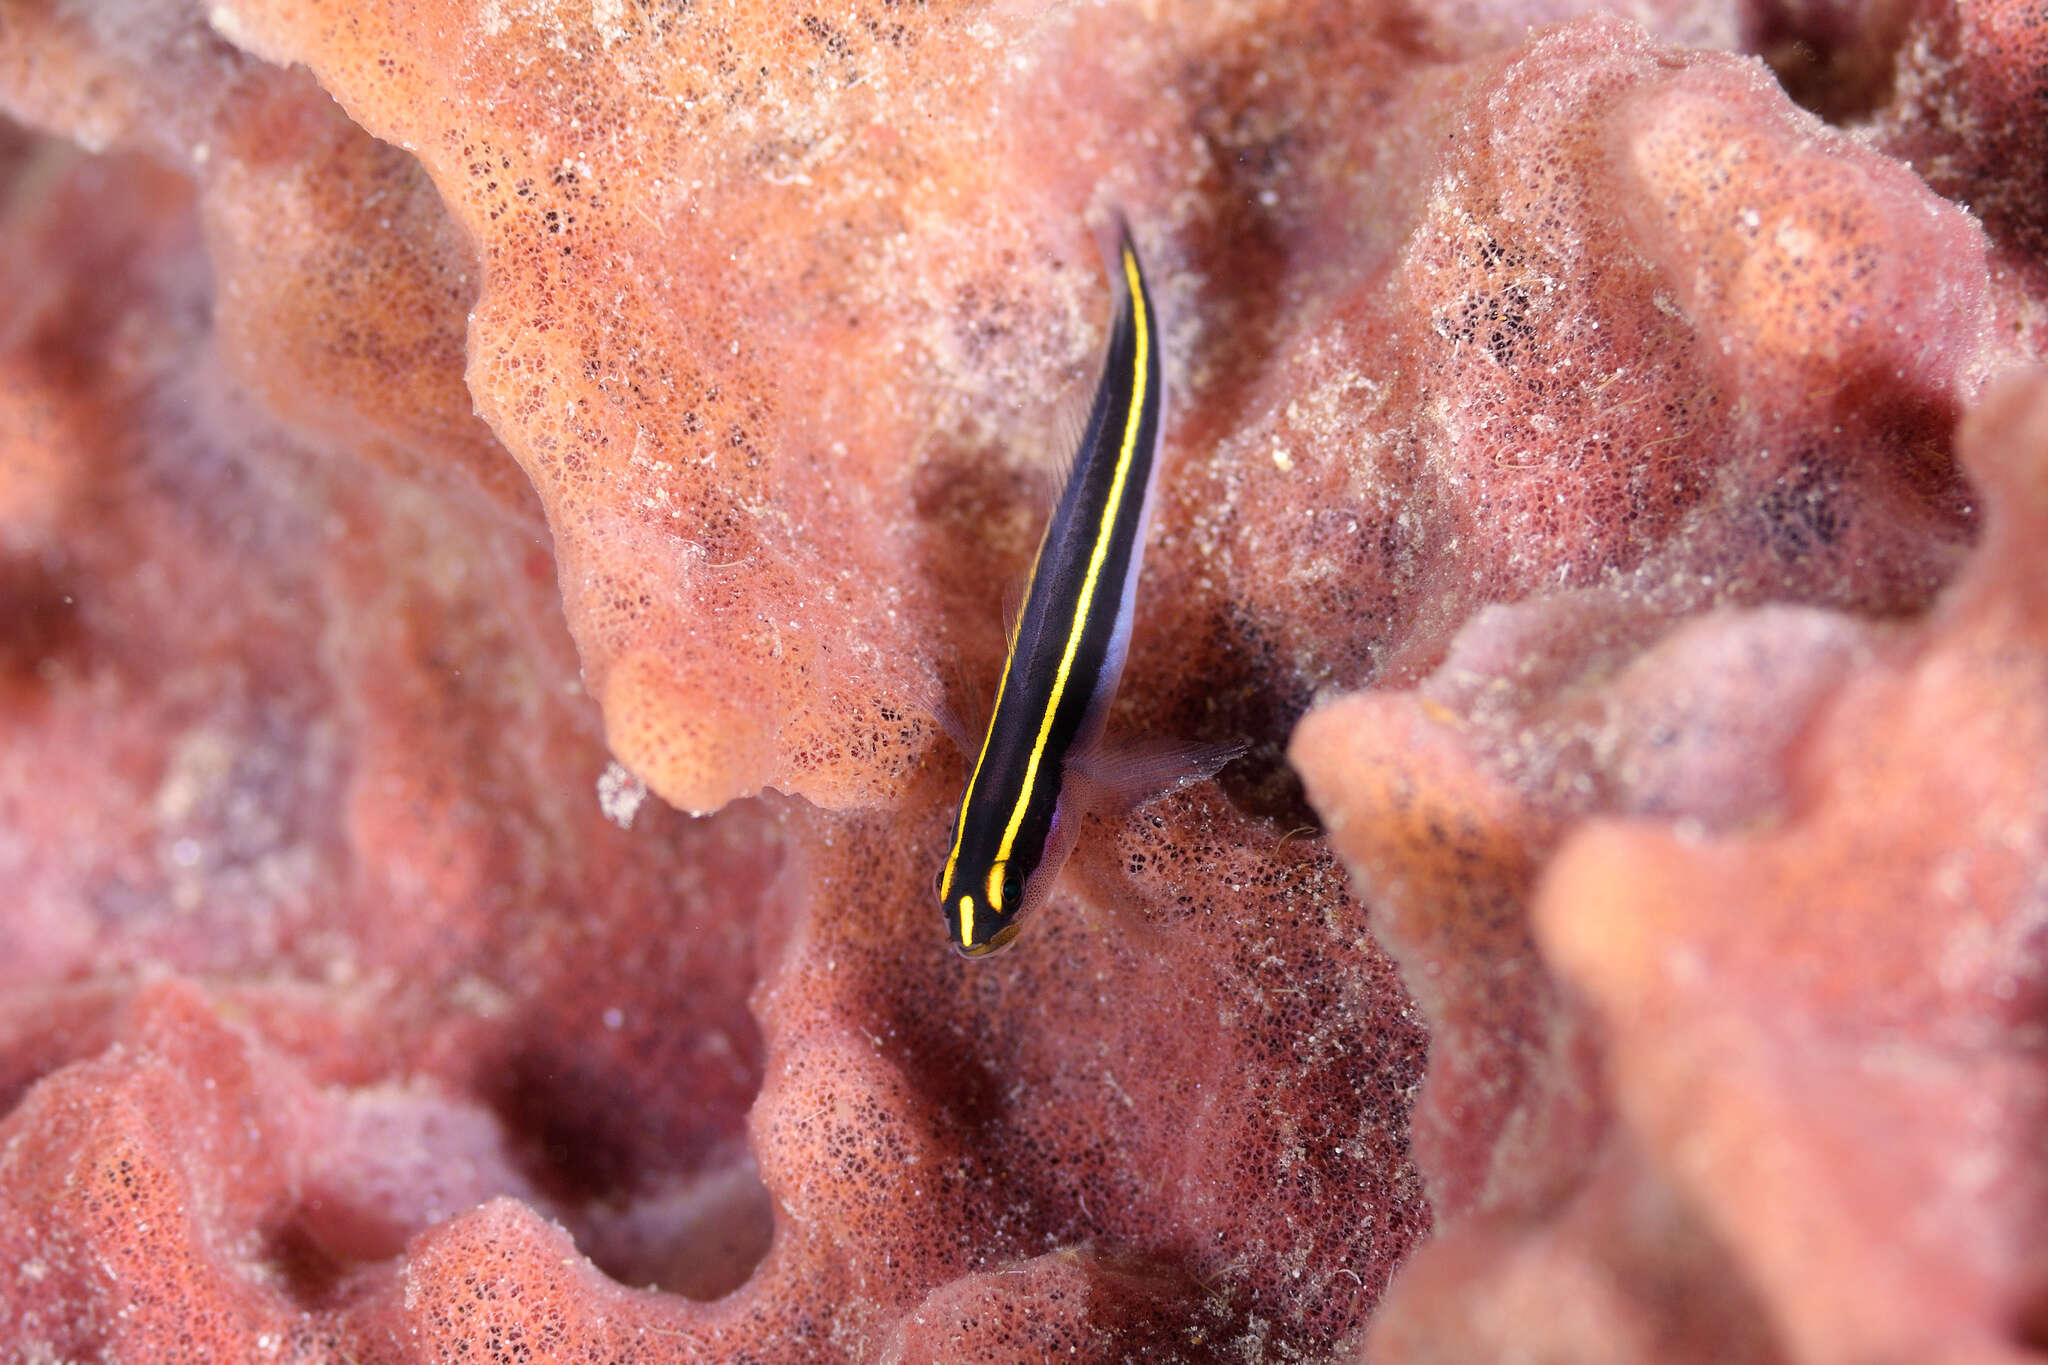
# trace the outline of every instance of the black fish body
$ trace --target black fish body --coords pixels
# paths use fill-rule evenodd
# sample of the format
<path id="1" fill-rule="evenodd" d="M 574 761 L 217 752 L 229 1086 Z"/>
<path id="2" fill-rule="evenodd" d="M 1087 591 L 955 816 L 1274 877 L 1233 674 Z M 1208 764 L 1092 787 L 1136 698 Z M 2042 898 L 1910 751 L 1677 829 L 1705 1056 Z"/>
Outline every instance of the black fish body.
<path id="1" fill-rule="evenodd" d="M 1117 302 L 1102 373 L 1064 486 L 1044 534 L 1011 643 L 993 717 L 960 804 L 951 849 L 938 879 L 939 897 L 953 943 L 968 956 L 984 956 L 1010 943 L 1024 918 L 1046 900 L 1073 844 L 1078 816 L 1074 760 L 1094 751 L 1123 671 L 1151 504 L 1164 404 L 1157 325 L 1147 284 L 1127 228 L 1120 224 L 1111 263 Z"/>

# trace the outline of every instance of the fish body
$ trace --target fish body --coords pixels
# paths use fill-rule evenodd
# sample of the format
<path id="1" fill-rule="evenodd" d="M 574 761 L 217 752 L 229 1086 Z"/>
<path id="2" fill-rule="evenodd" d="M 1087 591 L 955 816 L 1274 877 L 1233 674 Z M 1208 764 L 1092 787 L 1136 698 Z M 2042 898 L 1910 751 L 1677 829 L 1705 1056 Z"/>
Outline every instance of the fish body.
<path id="1" fill-rule="evenodd" d="M 1025 918 L 1046 901 L 1075 840 L 1081 803 L 1075 762 L 1094 752 L 1124 668 L 1154 486 L 1154 470 L 1165 407 L 1156 318 L 1138 255 L 1127 228 L 1120 223 L 1109 263 L 1117 302 L 1101 375 L 1065 483 L 1043 536 L 1010 644 L 992 719 L 959 806 L 950 851 L 938 877 L 939 898 L 952 943 L 966 956 L 982 957 L 1011 943 Z"/>

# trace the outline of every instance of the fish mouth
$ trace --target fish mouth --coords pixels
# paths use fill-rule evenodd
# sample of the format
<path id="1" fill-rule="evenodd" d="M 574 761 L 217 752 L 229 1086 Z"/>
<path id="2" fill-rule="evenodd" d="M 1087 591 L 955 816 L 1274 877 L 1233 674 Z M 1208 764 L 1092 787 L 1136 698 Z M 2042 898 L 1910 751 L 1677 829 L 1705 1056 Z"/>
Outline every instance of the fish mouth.
<path id="1" fill-rule="evenodd" d="M 1014 941 L 1021 929 L 1021 923 L 1012 923 L 1004 927 L 985 941 L 971 945 L 956 942 L 952 945 L 958 953 L 967 958 L 976 959 L 990 956 L 1006 948 Z"/>

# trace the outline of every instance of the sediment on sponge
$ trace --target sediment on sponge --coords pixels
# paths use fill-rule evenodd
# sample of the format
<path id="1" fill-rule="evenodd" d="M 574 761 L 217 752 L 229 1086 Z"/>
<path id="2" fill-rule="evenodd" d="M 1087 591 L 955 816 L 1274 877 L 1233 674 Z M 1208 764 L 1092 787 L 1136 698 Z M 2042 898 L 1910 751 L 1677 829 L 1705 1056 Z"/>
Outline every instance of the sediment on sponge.
<path id="1" fill-rule="evenodd" d="M 1135 6 L 366 6 L 283 0 L 99 11 L 0 4 L 0 992 L 0 1354 L 35 1359 L 1002 1361 L 2018 1359 L 2040 1345 L 2038 930 L 2044 679 L 2034 558 L 2048 426 L 2043 343 L 2038 17 L 2023 4 L 1787 12 L 1724 4 Z M 1250 744 L 1223 779 L 1085 826 L 1060 894 L 1007 956 L 969 964 L 950 953 L 929 889 L 964 770 L 927 703 L 990 685 L 1003 656 L 1002 591 L 1032 560 L 1050 397 L 1088 379 L 1109 307 L 1086 222 L 1114 204 L 1133 222 L 1156 286 L 1171 399 L 1153 537 L 1114 734 Z"/>

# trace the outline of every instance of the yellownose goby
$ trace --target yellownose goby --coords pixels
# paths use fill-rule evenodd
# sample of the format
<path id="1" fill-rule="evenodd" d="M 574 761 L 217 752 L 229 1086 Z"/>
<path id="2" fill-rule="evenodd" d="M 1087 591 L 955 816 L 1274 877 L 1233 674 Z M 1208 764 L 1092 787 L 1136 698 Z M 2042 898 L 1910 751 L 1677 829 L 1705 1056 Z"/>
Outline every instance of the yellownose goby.
<path id="1" fill-rule="evenodd" d="M 938 878 L 939 899 L 952 943 L 967 956 L 982 957 L 1011 943 L 1025 918 L 1045 902 L 1076 838 L 1079 813 L 1074 764 L 1095 750 L 1124 668 L 1154 483 L 1154 467 L 1164 416 L 1159 334 L 1149 289 L 1127 227 L 1119 221 L 1109 258 L 1116 305 L 1103 370 L 1063 490 L 1048 522 L 1010 643 L 993 715 L 958 809 L 950 850 Z M 1197 777 L 1212 772 L 1238 750 L 1212 748 L 1187 767 Z"/>

